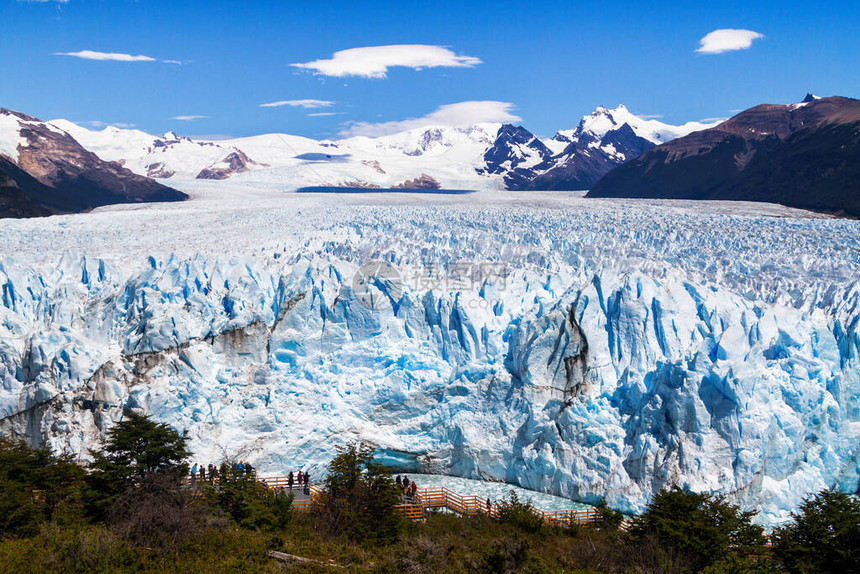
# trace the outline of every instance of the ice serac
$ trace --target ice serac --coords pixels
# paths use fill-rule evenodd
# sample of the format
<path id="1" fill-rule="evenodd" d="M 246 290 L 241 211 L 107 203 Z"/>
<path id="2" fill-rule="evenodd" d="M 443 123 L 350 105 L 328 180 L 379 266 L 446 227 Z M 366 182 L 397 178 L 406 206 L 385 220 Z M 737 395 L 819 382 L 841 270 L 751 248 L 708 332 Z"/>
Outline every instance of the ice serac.
<path id="1" fill-rule="evenodd" d="M 338 445 L 355 438 L 373 442 L 385 459 L 405 468 L 504 481 L 593 503 L 604 496 L 612 506 L 636 512 L 666 483 L 726 494 L 746 508 L 759 508 L 766 523 L 783 521 L 808 493 L 830 486 L 857 492 L 860 427 L 860 296 L 857 221 L 777 218 L 671 211 L 582 200 L 577 209 L 529 209 L 461 206 L 442 213 L 434 208 L 393 206 L 302 209 L 301 218 L 284 209 L 243 227 L 249 247 L 225 257 L 218 245 L 195 256 L 121 254 L 104 258 L 65 255 L 41 260 L 4 256 L 0 262 L 0 430 L 85 454 L 125 409 L 137 409 L 190 433 L 192 450 L 201 462 L 235 455 L 276 474 L 305 463 L 317 476 Z M 371 311 L 352 280 L 361 262 L 386 259 L 403 277 L 402 291 L 380 281 L 370 288 L 375 300 L 387 303 Z M 164 233 L 139 228 L 137 242 L 155 246 Z M 228 222 L 243 215 L 231 212 L 219 234 L 229 234 Z M 212 224 L 202 212 L 194 225 Z"/>

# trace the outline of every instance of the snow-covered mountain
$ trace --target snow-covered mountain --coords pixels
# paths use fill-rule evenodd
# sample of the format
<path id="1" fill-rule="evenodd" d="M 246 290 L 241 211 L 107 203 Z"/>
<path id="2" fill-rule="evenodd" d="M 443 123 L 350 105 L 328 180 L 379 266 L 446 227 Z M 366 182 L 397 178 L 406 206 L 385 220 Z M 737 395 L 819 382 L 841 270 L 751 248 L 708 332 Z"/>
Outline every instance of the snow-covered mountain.
<path id="1" fill-rule="evenodd" d="M 45 215 L 50 212 L 69 212 L 80 211 L 107 204 L 149 201 L 178 201 L 188 198 L 183 193 L 128 170 L 119 163 L 105 160 L 81 146 L 77 140 L 58 127 L 22 113 L 0 108 L 0 179 L 8 180 L 5 193 L 9 202 L 0 207 L 0 217 Z"/>
<path id="2" fill-rule="evenodd" d="M 615 507 L 636 512 L 666 483 L 725 494 L 771 523 L 785 519 L 808 493 L 834 486 L 854 493 L 860 484 L 857 452 L 860 434 L 860 223 L 758 204 L 581 199 L 568 194 L 488 192 L 467 196 L 381 194 L 377 196 L 294 195 L 286 202 L 279 184 L 247 186 L 241 180 L 263 169 L 225 181 L 187 180 L 188 202 L 103 208 L 89 214 L 2 222 L 4 250 L 0 258 L 0 430 L 84 455 L 125 409 L 137 409 L 188 432 L 195 455 L 204 462 L 237 455 L 272 475 L 306 464 L 317 477 L 337 446 L 356 438 L 374 442 L 384 460 L 401 468 L 504 481 L 589 502 L 604 496 Z M 383 260 L 401 280 L 356 281 L 359 266 Z"/>
<path id="3" fill-rule="evenodd" d="M 591 114 L 584 117 L 576 129 L 560 131 L 550 139 L 541 141 L 521 128 L 518 141 L 529 141 L 528 145 L 498 139 L 496 145 L 484 155 L 488 166 L 499 166 L 491 173 L 502 173 L 507 189 L 522 190 L 560 190 L 589 189 L 604 175 L 616 167 L 637 157 L 646 150 L 665 142 L 716 125 L 692 122 L 679 126 L 673 126 L 655 120 L 643 119 L 633 114 L 622 105 L 613 110 L 600 106 Z M 533 160 L 520 162 L 516 160 L 527 155 Z"/>
<path id="4" fill-rule="evenodd" d="M 51 122 L 107 161 L 118 161 L 136 173 L 162 179 L 214 178 L 223 179 L 244 173 L 243 181 L 261 184 L 280 183 L 286 188 L 320 186 L 397 187 L 413 181 L 432 181 L 442 188 L 497 189 L 584 189 L 612 168 L 658 143 L 709 126 L 693 123 L 678 127 L 639 118 L 622 106 L 612 110 L 601 107 L 584 118 L 577 129 L 558 132 L 553 138 L 542 141 L 524 128 L 497 124 L 479 124 L 456 127 L 432 126 L 374 138 L 362 137 L 321 141 L 284 134 L 273 134 L 218 141 L 196 141 L 170 133 L 158 138 L 140 131 L 108 127 L 99 131 L 87 129 L 64 120 Z M 571 165 L 587 164 L 588 177 L 570 178 Z"/>

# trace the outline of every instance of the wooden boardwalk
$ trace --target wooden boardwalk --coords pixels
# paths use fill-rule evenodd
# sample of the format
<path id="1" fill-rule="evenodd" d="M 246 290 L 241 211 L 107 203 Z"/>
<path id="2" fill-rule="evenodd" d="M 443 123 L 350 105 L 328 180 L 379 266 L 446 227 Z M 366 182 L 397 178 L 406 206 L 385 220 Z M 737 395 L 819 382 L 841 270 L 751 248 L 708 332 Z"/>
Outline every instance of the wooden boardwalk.
<path id="1" fill-rule="evenodd" d="M 484 515 L 498 518 L 498 504 L 491 501 L 487 505 L 487 500 L 477 496 L 465 496 L 444 488 L 418 489 L 415 496 L 411 498 L 405 497 L 402 503 L 395 507 L 411 520 L 423 520 L 428 510 L 446 510 L 464 516 Z M 532 507 L 531 511 L 540 517 L 548 525 L 564 527 L 595 525 L 600 519 L 600 513 L 593 507 L 571 510 L 565 510 L 544 512 Z M 294 496 L 293 507 L 297 512 L 310 512 L 315 499 L 320 495 L 322 489 L 317 485 L 310 485 L 308 494 L 296 486 L 293 491 Z M 270 488 L 288 488 L 288 478 L 281 476 L 273 477 L 258 477 L 257 481 Z M 621 526 L 622 530 L 629 527 L 629 522 L 625 521 Z"/>

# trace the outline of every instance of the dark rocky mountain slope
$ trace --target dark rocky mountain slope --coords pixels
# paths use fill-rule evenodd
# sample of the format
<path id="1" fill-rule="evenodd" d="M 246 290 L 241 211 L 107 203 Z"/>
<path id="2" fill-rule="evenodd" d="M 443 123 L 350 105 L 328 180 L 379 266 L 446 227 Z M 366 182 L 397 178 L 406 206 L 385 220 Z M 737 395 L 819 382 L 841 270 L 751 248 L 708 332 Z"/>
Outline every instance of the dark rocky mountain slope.
<path id="1" fill-rule="evenodd" d="M 9 134 L 3 134 L 6 142 L 18 137 L 16 157 L 0 153 L 0 169 L 31 202 L 42 206 L 52 212 L 77 212 L 108 204 L 163 201 L 180 201 L 188 198 L 185 194 L 130 171 L 117 162 L 107 162 L 85 149 L 73 138 L 62 130 L 27 115 L 0 108 L 0 115 L 6 116 L 2 125 Z M 13 211 L 0 208 L 0 217 L 11 216 Z"/>
<path id="2" fill-rule="evenodd" d="M 589 192 L 588 197 L 628 197 L 739 200 L 772 202 L 801 208 L 860 216 L 860 100 L 841 97 L 808 98 L 800 104 L 784 105 L 760 105 L 745 111 L 713 128 L 697 132 L 658 146 L 608 173 Z"/>

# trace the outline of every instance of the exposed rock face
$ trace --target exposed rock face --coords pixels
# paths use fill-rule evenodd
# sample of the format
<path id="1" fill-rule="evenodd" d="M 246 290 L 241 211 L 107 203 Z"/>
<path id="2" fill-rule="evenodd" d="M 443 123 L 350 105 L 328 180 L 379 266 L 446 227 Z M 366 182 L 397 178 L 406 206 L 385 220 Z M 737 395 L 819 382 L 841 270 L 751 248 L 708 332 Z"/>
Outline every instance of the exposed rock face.
<path id="1" fill-rule="evenodd" d="M 497 174 L 506 173 L 524 164 L 534 165 L 550 158 L 553 154 L 537 137 L 523 127 L 506 124 L 499 129 L 495 142 L 484 154 L 484 159 L 486 166 L 484 173 Z"/>
<path id="2" fill-rule="evenodd" d="M 28 198 L 18 187 L 15 181 L 8 175 L 0 170 L 0 217 L 9 217 L 16 218 L 33 217 L 50 215 L 50 211 L 39 205 Z"/>
<path id="3" fill-rule="evenodd" d="M 387 173 L 385 171 L 381 166 L 378 161 L 374 160 L 361 160 L 362 164 L 372 168 L 378 173 L 383 175 Z"/>
<path id="4" fill-rule="evenodd" d="M 399 184 L 393 186 L 394 189 L 425 189 L 436 190 L 441 188 L 440 183 L 432 177 L 423 173 L 418 177 L 411 180 L 407 180 Z"/>
<path id="5" fill-rule="evenodd" d="M 157 162 L 159 163 L 154 163 L 147 166 L 147 176 L 153 178 L 159 178 L 164 179 L 169 178 L 175 175 L 175 171 L 166 168 L 165 164 L 162 162 Z"/>
<path id="6" fill-rule="evenodd" d="M 240 150 L 236 149 L 221 161 L 203 170 L 197 175 L 196 179 L 225 180 L 233 175 L 246 172 L 250 170 L 250 165 L 257 165 L 245 153 Z"/>
<path id="7" fill-rule="evenodd" d="M 17 149 L 17 158 L 0 155 L 0 167 L 29 199 L 55 212 L 71 212 L 80 211 L 107 204 L 158 201 L 180 201 L 188 198 L 185 194 L 160 184 L 148 178 L 135 174 L 116 162 L 106 162 L 80 146 L 76 140 L 63 131 L 24 114 L 0 109 L 0 113 L 17 122 L 17 136 L 22 140 Z"/>
<path id="8" fill-rule="evenodd" d="M 697 132 L 659 146 L 604 176 L 588 194 L 593 197 L 635 197 L 767 201 L 796 207 L 860 215 L 860 100 L 839 97 L 819 98 L 808 96 L 802 103 L 790 105 L 761 105 L 747 110 L 714 128 Z"/>
<path id="9" fill-rule="evenodd" d="M 348 181 L 340 183 L 335 187 L 351 188 L 372 189 L 380 189 L 380 186 L 378 185 L 363 181 Z"/>
<path id="10" fill-rule="evenodd" d="M 478 173 L 502 174 L 507 190 L 572 190 L 589 189 L 604 175 L 616 166 L 637 156 L 655 145 L 650 141 L 637 135 L 627 123 L 615 124 L 610 111 L 601 109 L 597 113 L 605 113 L 607 120 L 613 122 L 613 127 L 602 135 L 588 129 L 585 118 L 576 130 L 567 134 L 559 133 L 551 140 L 566 144 L 562 150 L 555 154 L 546 145 L 524 128 L 505 125 L 499 130 L 495 143 L 484 154 L 485 169 L 478 169 Z"/>

